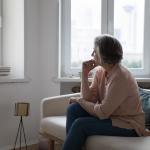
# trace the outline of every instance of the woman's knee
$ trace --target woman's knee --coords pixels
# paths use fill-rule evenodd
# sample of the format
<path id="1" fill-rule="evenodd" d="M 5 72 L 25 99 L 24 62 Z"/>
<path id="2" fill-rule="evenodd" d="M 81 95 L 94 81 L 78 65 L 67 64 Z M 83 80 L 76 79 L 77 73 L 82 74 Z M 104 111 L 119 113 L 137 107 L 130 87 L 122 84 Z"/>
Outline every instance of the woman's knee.
<path id="1" fill-rule="evenodd" d="M 75 129 L 79 129 L 79 130 L 83 128 L 84 124 L 84 120 L 81 116 L 80 118 L 75 119 L 72 125 L 72 128 Z"/>
<path id="2" fill-rule="evenodd" d="M 81 108 L 80 104 L 76 103 L 72 103 L 68 105 L 70 106 L 67 107 L 67 113 L 70 113 L 68 114 L 72 113 L 71 114 L 74 113 L 78 112 Z"/>

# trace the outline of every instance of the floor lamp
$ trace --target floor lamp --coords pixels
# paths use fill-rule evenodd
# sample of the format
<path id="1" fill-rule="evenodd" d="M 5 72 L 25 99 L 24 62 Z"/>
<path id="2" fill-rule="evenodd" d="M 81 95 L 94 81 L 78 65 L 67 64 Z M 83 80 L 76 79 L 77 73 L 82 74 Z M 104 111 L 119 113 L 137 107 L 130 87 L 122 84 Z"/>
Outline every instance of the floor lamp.
<path id="1" fill-rule="evenodd" d="M 27 150 L 26 136 L 25 133 L 23 122 L 23 116 L 28 116 L 29 114 L 29 103 L 21 102 L 17 102 L 19 103 L 15 103 L 15 116 L 20 116 L 20 120 L 18 128 L 16 137 L 14 146 L 14 150 L 16 150 L 16 145 L 18 137 L 18 134 L 20 136 L 19 141 L 20 139 L 20 145 L 19 150 L 21 150 L 21 143 L 22 133 L 24 138 L 25 144 L 26 150 Z"/>

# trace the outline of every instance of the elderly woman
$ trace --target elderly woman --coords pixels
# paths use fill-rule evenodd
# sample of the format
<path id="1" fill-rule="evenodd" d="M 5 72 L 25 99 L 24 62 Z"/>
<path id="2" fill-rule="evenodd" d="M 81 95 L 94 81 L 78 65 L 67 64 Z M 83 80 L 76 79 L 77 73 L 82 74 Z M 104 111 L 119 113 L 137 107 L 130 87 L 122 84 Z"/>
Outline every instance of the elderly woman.
<path id="1" fill-rule="evenodd" d="M 94 47 L 95 45 L 92 55 L 94 59 L 83 62 L 82 68 L 81 97 L 77 98 L 71 98 L 69 106 L 67 110 L 67 114 L 66 129 L 67 136 L 62 148 L 62 150 L 81 150 L 88 136 L 96 135 L 100 135 L 132 137 L 145 136 L 150 134 L 148 130 L 145 127 L 145 120 L 144 113 L 141 106 L 138 91 L 138 86 L 136 81 L 128 69 L 120 64 L 123 56 L 122 46 L 118 40 L 112 36 L 108 35 L 103 35 L 95 38 Z M 88 81 L 88 73 L 97 66 L 99 66 L 96 72 L 93 80 L 90 87 Z"/>

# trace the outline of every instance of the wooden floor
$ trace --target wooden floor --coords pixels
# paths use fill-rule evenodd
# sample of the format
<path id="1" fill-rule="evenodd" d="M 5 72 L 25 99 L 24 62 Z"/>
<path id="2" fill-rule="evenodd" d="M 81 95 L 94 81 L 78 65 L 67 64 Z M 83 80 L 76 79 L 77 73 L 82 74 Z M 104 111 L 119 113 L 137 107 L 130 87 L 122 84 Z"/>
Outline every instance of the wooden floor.
<path id="1" fill-rule="evenodd" d="M 49 149 L 48 145 L 49 147 L 48 140 L 46 138 L 42 138 L 40 139 L 38 144 L 30 145 L 28 145 L 27 150 L 50 150 Z M 59 143 L 55 142 L 54 150 L 61 150 L 61 145 Z M 24 147 L 23 147 L 22 146 L 21 150 L 25 150 L 27 149 Z M 20 150 L 19 148 L 14 149 L 16 150 Z M 13 150 L 13 149 L 9 149 L 12 150 Z"/>
<path id="2" fill-rule="evenodd" d="M 48 150 L 48 148 L 44 146 L 44 145 L 39 147 L 38 143 L 37 145 L 32 145 L 27 147 L 27 150 Z M 55 149 L 53 150 L 61 150 L 61 146 L 59 144 L 55 144 Z M 26 150 L 26 148 L 24 147 L 22 147 L 21 150 Z M 19 148 L 14 149 L 17 150 L 19 150 Z M 13 150 L 12 148 L 11 150 Z"/>
<path id="3" fill-rule="evenodd" d="M 27 147 L 27 150 L 39 150 L 39 145 L 37 144 L 33 144 L 35 145 L 31 145 Z M 21 150 L 26 150 L 26 148 L 24 147 L 22 147 Z M 19 148 L 14 149 L 17 150 L 19 150 Z M 13 150 L 12 148 L 11 150 Z"/>

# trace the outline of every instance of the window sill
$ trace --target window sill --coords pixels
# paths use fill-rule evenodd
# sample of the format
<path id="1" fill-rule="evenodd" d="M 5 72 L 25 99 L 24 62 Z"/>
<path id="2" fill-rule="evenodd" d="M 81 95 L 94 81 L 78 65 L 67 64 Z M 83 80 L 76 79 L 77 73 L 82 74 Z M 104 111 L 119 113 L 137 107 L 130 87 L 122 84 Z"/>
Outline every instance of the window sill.
<path id="1" fill-rule="evenodd" d="M 137 82 L 150 82 L 150 78 L 136 78 Z"/>
<path id="2" fill-rule="evenodd" d="M 81 82 L 81 78 L 77 77 L 71 78 L 65 77 L 61 77 L 63 78 L 55 78 L 54 81 L 57 82 Z M 136 78 L 137 82 L 150 82 L 150 78 Z M 90 83 L 92 80 L 92 78 L 89 78 Z"/>
<path id="3" fill-rule="evenodd" d="M 60 78 L 55 78 L 54 81 L 57 82 L 81 82 L 81 78 L 77 77 L 72 78 L 66 77 L 62 77 Z"/>
<path id="4" fill-rule="evenodd" d="M 30 79 L 26 78 L 10 78 L 0 77 L 0 84 L 5 83 L 21 83 L 30 82 Z"/>

